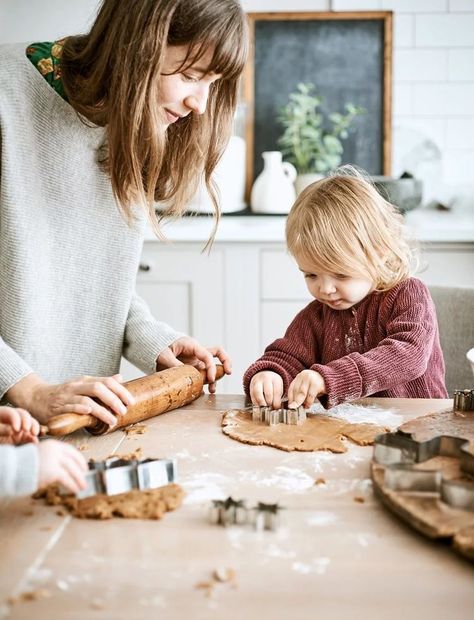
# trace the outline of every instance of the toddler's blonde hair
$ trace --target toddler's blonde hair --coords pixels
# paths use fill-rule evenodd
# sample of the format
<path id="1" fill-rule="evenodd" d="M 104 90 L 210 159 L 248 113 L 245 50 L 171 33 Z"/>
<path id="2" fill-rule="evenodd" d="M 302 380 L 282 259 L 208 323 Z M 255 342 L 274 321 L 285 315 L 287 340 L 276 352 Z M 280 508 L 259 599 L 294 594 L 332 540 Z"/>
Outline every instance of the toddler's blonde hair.
<path id="1" fill-rule="evenodd" d="M 383 198 L 368 179 L 359 171 L 351 166 L 343 166 L 330 176 L 310 185 L 298 197 L 287 219 L 286 234 L 288 250 L 294 257 L 316 265 L 321 271 L 371 279 L 377 291 L 386 291 L 408 278 L 417 265 L 417 248 L 409 245 L 403 217 L 396 208 Z"/>

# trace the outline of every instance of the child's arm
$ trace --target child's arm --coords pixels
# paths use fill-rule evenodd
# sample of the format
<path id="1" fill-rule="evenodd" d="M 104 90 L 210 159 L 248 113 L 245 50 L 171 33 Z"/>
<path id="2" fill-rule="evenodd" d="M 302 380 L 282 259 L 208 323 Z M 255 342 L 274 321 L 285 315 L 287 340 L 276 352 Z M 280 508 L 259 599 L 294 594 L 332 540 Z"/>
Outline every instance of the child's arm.
<path id="1" fill-rule="evenodd" d="M 85 473 L 87 469 L 87 464 L 84 458 L 77 449 L 68 444 L 54 440 L 45 441 L 38 445 L 39 424 L 26 410 L 9 407 L 0 407 L 0 443 L 7 444 L 16 444 L 29 442 L 29 444 L 17 448 L 8 445 L 0 446 L 0 496 L 23 495 L 32 493 L 39 487 L 55 482 L 59 482 L 74 493 L 85 487 Z"/>
<path id="2" fill-rule="evenodd" d="M 86 487 L 85 474 L 88 465 L 81 453 L 72 446 L 64 442 L 53 440 L 49 440 L 36 444 L 32 443 L 18 447 L 10 446 L 0 446 L 0 496 L 16 496 L 27 495 L 48 484 L 58 482 L 74 493 Z"/>
<path id="3" fill-rule="evenodd" d="M 433 345 L 437 329 L 436 313 L 427 287 L 420 281 L 413 278 L 387 293 L 380 309 L 379 317 L 388 316 L 385 328 L 386 336 L 372 349 L 364 353 L 353 352 L 325 365 L 314 364 L 310 368 L 320 374 L 324 380 L 327 396 L 322 402 L 328 408 L 347 401 L 352 401 L 380 392 L 393 389 L 400 385 L 413 381 L 425 373 L 433 350 Z"/>
<path id="4" fill-rule="evenodd" d="M 6 496 L 27 495 L 37 490 L 38 486 L 39 458 L 38 449 L 37 445 L 31 443 L 20 447 L 8 446 L 0 446 L 0 497 Z"/>

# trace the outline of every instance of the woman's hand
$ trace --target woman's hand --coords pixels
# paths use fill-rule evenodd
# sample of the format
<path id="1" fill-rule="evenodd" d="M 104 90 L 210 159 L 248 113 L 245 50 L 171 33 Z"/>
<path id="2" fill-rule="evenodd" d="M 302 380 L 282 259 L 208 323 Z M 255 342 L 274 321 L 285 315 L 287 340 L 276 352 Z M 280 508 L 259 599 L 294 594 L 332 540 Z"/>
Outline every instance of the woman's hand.
<path id="1" fill-rule="evenodd" d="M 122 384 L 124 379 L 118 374 L 111 377 L 96 377 L 84 376 L 56 385 L 44 383 L 37 375 L 28 375 L 12 387 L 7 393 L 7 397 L 10 402 L 26 407 L 41 423 L 47 423 L 50 417 L 65 413 L 90 414 L 112 427 L 117 423 L 116 417 L 124 414 L 128 405 L 134 404 L 134 398 Z M 110 407 L 111 412 L 105 407 Z"/>
<path id="2" fill-rule="evenodd" d="M 276 410 L 281 407 L 281 401 L 283 394 L 283 388 L 284 386 L 282 377 L 277 373 L 273 371 L 262 371 L 255 374 L 252 378 L 250 384 L 250 395 L 253 405 L 269 406 Z"/>
<path id="3" fill-rule="evenodd" d="M 209 385 L 209 392 L 213 394 L 216 390 L 216 367 L 214 358 L 218 358 L 224 368 L 225 373 L 230 375 L 232 370 L 230 357 L 222 347 L 205 347 L 192 337 L 186 336 L 178 339 L 161 352 L 157 359 L 156 366 L 157 371 L 183 364 L 187 364 L 192 365 L 199 369 L 206 369 L 207 378 Z"/>
<path id="4" fill-rule="evenodd" d="M 324 379 L 321 374 L 315 371 L 307 369 L 300 372 L 291 383 L 288 390 L 288 404 L 289 408 L 295 408 L 302 405 L 306 408 L 311 407 L 319 395 L 327 393 Z"/>
<path id="5" fill-rule="evenodd" d="M 37 443 L 40 427 L 38 422 L 24 409 L 2 406 L 0 409 L 0 444 L 13 444 L 15 445 L 32 442 Z"/>
<path id="6" fill-rule="evenodd" d="M 38 447 L 39 455 L 39 473 L 38 486 L 42 487 L 52 483 L 57 482 L 61 484 L 74 493 L 86 488 L 86 483 L 85 474 L 89 468 L 83 456 L 78 450 L 68 443 L 55 440 L 48 440 L 40 443 Z"/>

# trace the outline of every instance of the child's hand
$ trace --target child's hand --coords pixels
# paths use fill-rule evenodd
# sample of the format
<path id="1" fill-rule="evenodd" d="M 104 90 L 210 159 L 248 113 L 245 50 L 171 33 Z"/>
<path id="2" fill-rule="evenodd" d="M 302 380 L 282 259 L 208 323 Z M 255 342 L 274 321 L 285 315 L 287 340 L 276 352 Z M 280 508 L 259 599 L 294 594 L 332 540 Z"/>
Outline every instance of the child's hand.
<path id="1" fill-rule="evenodd" d="M 269 406 L 275 409 L 281 408 L 281 401 L 283 393 L 283 379 L 278 373 L 271 371 L 262 371 L 255 374 L 252 378 L 250 384 L 250 396 L 253 404 L 261 406 Z"/>
<path id="2" fill-rule="evenodd" d="M 0 443 L 17 445 L 18 444 L 32 442 L 38 443 L 37 437 L 39 433 L 40 427 L 38 421 L 33 418 L 27 411 L 23 409 L 4 406 L 0 406 Z"/>
<path id="3" fill-rule="evenodd" d="M 311 406 L 319 395 L 326 393 L 326 388 L 324 378 L 318 372 L 308 369 L 300 372 L 290 384 L 288 392 L 288 403 L 289 408 L 295 408 L 301 405 L 308 409 Z"/>
<path id="4" fill-rule="evenodd" d="M 88 469 L 86 461 L 81 453 L 71 445 L 66 443 L 55 440 L 48 440 L 40 443 L 38 447 L 39 453 L 39 477 L 38 484 L 40 488 L 54 482 L 58 482 L 75 494 L 80 490 L 86 488 L 85 474 Z"/>

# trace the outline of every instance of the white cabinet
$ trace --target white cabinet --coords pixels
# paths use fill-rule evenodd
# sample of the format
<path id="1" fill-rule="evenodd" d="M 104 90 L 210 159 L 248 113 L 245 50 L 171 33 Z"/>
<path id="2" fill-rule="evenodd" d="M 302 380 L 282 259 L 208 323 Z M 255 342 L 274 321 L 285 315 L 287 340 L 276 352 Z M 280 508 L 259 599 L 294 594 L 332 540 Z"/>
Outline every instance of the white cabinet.
<path id="1" fill-rule="evenodd" d="M 429 285 L 448 286 L 474 286 L 474 243 L 424 243 L 423 248 L 421 271 L 418 276 Z"/>
<path id="2" fill-rule="evenodd" d="M 206 345 L 222 345 L 230 353 L 233 363 L 233 375 L 223 379 L 218 389 L 225 393 L 242 393 L 242 373 L 263 351 L 266 345 L 283 334 L 286 327 L 299 310 L 311 300 L 302 276 L 294 260 L 287 254 L 284 244 L 255 241 L 242 242 L 218 241 L 214 243 L 210 255 L 202 252 L 203 244 L 189 241 L 177 241 L 168 245 L 158 241 L 146 241 L 137 280 L 137 290 L 148 302 L 156 318 L 168 322 L 175 328 L 190 334 Z M 474 286 L 474 243 L 438 243 L 427 244 L 424 259 L 427 268 L 418 276 L 428 284 L 455 286 Z M 137 375 L 137 370 L 125 365 L 123 371 L 127 379 Z"/>
<path id="3" fill-rule="evenodd" d="M 137 279 L 137 293 L 146 300 L 155 318 L 170 324 L 177 330 L 194 336 L 207 345 L 221 344 L 225 339 L 225 319 L 224 314 L 225 300 L 223 294 L 225 288 L 224 279 L 224 250 L 215 248 L 211 255 L 201 253 L 200 246 L 177 245 L 167 246 L 157 241 L 145 242 Z M 137 377 L 143 373 L 123 359 L 121 371 L 126 379 Z"/>

